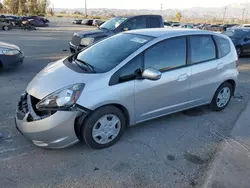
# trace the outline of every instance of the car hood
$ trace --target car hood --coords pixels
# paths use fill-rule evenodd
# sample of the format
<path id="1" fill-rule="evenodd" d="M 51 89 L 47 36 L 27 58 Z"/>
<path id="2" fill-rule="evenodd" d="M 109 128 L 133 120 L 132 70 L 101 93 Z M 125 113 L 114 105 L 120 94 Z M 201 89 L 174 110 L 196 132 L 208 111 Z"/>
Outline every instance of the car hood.
<path id="1" fill-rule="evenodd" d="M 67 67 L 63 62 L 66 58 L 50 64 L 49 64 L 37 74 L 29 84 L 26 90 L 29 94 L 41 100 L 42 99 L 48 95 L 64 87 L 79 83 L 85 83 L 91 80 L 92 85 L 91 83 L 92 88 L 93 88 L 95 81 L 100 80 L 100 74 L 96 74 L 80 73 L 74 71 Z M 87 88 L 87 89 L 91 90 L 91 87 Z"/>
<path id="2" fill-rule="evenodd" d="M 75 35 L 79 36 L 83 38 L 84 37 L 95 37 L 104 35 L 108 33 L 109 31 L 104 30 L 100 29 L 98 29 L 96 30 L 84 31 L 75 33 Z"/>
<path id="3" fill-rule="evenodd" d="M 16 49 L 19 50 L 21 49 L 17 46 L 12 44 L 11 44 L 3 42 L 0 42 L 0 48 Z"/>

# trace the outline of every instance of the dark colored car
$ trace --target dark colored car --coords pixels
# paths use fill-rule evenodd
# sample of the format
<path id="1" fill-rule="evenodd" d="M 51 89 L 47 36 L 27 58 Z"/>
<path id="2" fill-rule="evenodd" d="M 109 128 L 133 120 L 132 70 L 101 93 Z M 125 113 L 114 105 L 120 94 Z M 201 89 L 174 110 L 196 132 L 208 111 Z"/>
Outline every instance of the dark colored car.
<path id="1" fill-rule="evenodd" d="M 245 55 L 249 55 L 250 53 L 250 28 L 237 28 L 233 29 L 222 32 L 222 34 L 226 35 L 231 39 L 235 46 L 238 56 Z"/>
<path id="2" fill-rule="evenodd" d="M 92 26 L 93 25 L 93 21 L 95 20 L 92 19 L 85 19 L 84 21 L 83 19 L 81 24 L 86 25 Z"/>
<path id="3" fill-rule="evenodd" d="M 21 18 L 18 16 L 10 15 L 5 17 L 10 21 L 13 26 L 18 25 L 19 25 Z"/>
<path id="4" fill-rule="evenodd" d="M 159 15 L 137 15 L 139 16 L 121 17 L 115 17 L 107 21 L 103 24 L 96 30 L 78 32 L 73 35 L 72 39 L 69 44 L 70 44 L 70 49 L 71 53 L 75 53 L 88 46 L 96 42 L 105 38 L 124 31 L 137 29 L 148 28 L 163 28 L 164 26 L 163 20 L 161 16 Z"/>
<path id="5" fill-rule="evenodd" d="M 71 23 L 76 24 L 81 24 L 82 22 L 82 20 L 75 20 Z"/>
<path id="6" fill-rule="evenodd" d="M 218 24 L 213 24 L 215 25 L 209 25 L 204 28 L 205 30 L 212 31 L 219 31 L 217 32 L 222 31 L 223 31 L 223 30 L 222 26 Z"/>
<path id="7" fill-rule="evenodd" d="M 1 42 L 0 43 L 0 68 L 7 68 L 14 67 L 23 63 L 24 57 L 23 53 L 18 46 L 12 44 Z"/>
<path id="8" fill-rule="evenodd" d="M 48 24 L 43 22 L 44 21 L 40 21 L 36 19 L 31 19 L 29 20 L 28 20 L 31 25 L 37 27 L 48 27 L 49 25 Z"/>

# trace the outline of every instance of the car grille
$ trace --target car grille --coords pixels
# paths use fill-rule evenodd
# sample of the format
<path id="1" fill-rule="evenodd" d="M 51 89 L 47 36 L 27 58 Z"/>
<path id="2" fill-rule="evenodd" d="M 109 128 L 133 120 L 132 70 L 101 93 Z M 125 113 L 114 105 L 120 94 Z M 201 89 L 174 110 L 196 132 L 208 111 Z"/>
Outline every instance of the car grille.
<path id="1" fill-rule="evenodd" d="M 36 104 L 41 101 L 40 100 L 32 96 L 27 93 L 24 93 L 21 97 L 19 102 L 17 110 L 16 115 L 19 120 L 24 120 L 29 122 L 34 121 L 40 120 L 50 116 L 54 114 L 57 111 L 38 111 L 36 108 Z"/>
<path id="2" fill-rule="evenodd" d="M 75 34 L 72 38 L 71 44 L 72 43 L 74 45 L 79 46 L 80 45 L 81 37 L 80 37 L 76 35 Z"/>

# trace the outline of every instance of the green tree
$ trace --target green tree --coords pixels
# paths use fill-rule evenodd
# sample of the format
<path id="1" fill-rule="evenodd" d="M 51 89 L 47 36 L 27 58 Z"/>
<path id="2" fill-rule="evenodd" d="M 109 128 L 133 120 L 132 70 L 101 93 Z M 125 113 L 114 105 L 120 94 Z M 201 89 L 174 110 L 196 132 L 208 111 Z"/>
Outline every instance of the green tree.
<path id="1" fill-rule="evenodd" d="M 46 13 L 46 10 L 49 5 L 49 1 L 47 0 L 40 0 L 37 2 L 38 14 L 43 15 L 47 14 Z"/>
<path id="2" fill-rule="evenodd" d="M 29 0 L 27 1 L 27 5 L 28 13 L 31 15 L 37 15 L 38 13 L 38 5 L 37 7 L 38 3 L 37 5 L 37 0 Z"/>
<path id="3" fill-rule="evenodd" d="M 0 10 L 1 12 L 4 8 L 3 4 L 0 2 Z"/>
<path id="4" fill-rule="evenodd" d="M 182 16 L 181 12 L 177 12 L 176 15 L 176 19 L 177 21 L 181 21 L 182 17 Z"/>
<path id="5" fill-rule="evenodd" d="M 8 12 L 12 14 L 17 14 L 18 10 L 18 1 L 20 0 L 4 0 L 3 5 L 4 3 L 4 5 L 7 9 Z"/>
<path id="6" fill-rule="evenodd" d="M 21 0 L 19 0 L 18 5 L 18 15 L 23 15 L 23 3 L 22 5 L 23 1 Z"/>

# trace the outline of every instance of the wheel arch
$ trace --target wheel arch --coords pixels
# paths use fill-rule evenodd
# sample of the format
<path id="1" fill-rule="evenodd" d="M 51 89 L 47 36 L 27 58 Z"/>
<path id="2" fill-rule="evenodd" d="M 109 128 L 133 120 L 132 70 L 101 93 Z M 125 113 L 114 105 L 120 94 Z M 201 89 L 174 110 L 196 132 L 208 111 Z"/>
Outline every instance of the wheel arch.
<path id="1" fill-rule="evenodd" d="M 131 118 L 127 108 L 123 105 L 116 103 L 111 103 L 107 104 L 100 106 L 93 110 L 89 110 L 88 113 L 83 113 L 75 119 L 75 122 L 74 127 L 75 133 L 78 138 L 78 139 L 83 140 L 80 135 L 80 133 L 82 129 L 84 126 L 84 122 L 86 119 L 87 118 L 91 115 L 91 113 L 101 108 L 108 106 L 114 106 L 120 110 L 121 110 L 125 117 L 126 121 L 126 126 L 127 128 L 130 124 L 130 122 Z"/>

